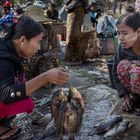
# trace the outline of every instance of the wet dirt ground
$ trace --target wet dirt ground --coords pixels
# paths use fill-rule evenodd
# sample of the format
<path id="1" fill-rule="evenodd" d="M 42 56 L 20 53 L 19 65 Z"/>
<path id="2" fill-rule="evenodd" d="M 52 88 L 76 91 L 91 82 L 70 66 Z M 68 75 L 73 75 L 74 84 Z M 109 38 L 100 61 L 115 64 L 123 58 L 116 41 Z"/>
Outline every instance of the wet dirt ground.
<path id="1" fill-rule="evenodd" d="M 36 107 L 33 113 L 29 115 L 25 114 L 21 114 L 17 116 L 15 121 L 21 128 L 22 126 L 22 132 L 20 136 L 17 140 L 53 140 L 57 137 L 53 136 L 47 136 L 46 128 L 48 124 L 51 120 L 50 110 L 48 104 L 48 102 L 51 98 L 55 90 L 59 88 L 63 88 L 64 90 L 68 90 L 71 85 L 76 87 L 81 93 L 84 98 L 85 104 L 85 111 L 83 117 L 82 125 L 80 131 L 76 137 L 76 140 L 104 140 L 105 138 L 104 137 L 95 135 L 96 136 L 88 136 L 88 133 L 94 125 L 100 122 L 106 118 L 110 113 L 114 104 L 120 100 L 117 94 L 116 90 L 112 89 L 110 86 L 110 82 L 106 60 L 112 57 L 113 56 L 103 56 L 100 58 L 98 58 L 90 61 L 89 63 L 81 65 L 73 66 L 69 66 L 65 64 L 61 65 L 64 67 L 67 66 L 68 69 L 70 74 L 70 79 L 68 83 L 62 86 L 53 86 L 50 88 L 47 86 L 43 87 L 37 91 L 33 94 L 33 99 L 35 102 Z M 121 135 L 114 137 L 109 138 L 109 140 L 118 140 L 116 139 L 125 140 L 138 140 L 140 139 L 139 132 L 140 132 L 139 127 L 140 129 L 139 117 L 131 115 L 126 114 L 123 116 L 127 117 L 137 124 L 137 127 L 134 128 L 129 131 L 126 132 Z M 112 111 L 112 113 L 119 114 L 120 106 L 119 105 Z M 44 118 L 45 115 L 45 120 Z M 54 128 L 52 131 L 53 132 Z"/>

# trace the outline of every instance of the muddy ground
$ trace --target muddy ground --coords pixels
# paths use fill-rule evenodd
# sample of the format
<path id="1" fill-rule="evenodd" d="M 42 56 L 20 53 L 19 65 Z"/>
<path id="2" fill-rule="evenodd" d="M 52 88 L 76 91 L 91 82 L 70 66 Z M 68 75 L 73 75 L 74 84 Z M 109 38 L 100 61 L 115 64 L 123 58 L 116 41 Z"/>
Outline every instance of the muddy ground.
<path id="1" fill-rule="evenodd" d="M 116 139 L 125 140 L 140 140 L 139 131 L 140 133 L 139 127 L 140 129 L 139 117 L 129 114 L 125 114 L 120 111 L 120 104 L 119 102 L 115 108 L 116 109 L 112 109 L 116 103 L 121 100 L 117 97 L 117 92 L 113 89 L 111 87 L 108 70 L 106 60 L 111 58 L 113 56 L 103 56 L 93 60 L 91 60 L 86 64 L 75 66 L 69 66 L 63 63 L 62 65 L 63 67 L 67 66 L 70 74 L 70 78 L 69 82 L 65 85 L 61 86 L 52 86 L 50 89 L 47 85 L 34 93 L 33 98 L 35 102 L 36 107 L 33 113 L 28 115 L 29 114 L 21 114 L 17 116 L 15 122 L 22 128 L 22 132 L 20 136 L 17 140 L 53 140 L 57 137 L 49 135 L 55 130 L 53 129 L 49 131 L 51 132 L 47 132 L 46 129 L 51 120 L 50 110 L 48 104 L 48 102 L 51 98 L 55 90 L 59 88 L 63 88 L 64 90 L 68 90 L 71 85 L 76 87 L 81 93 L 84 98 L 85 102 L 85 111 L 83 117 L 82 125 L 80 131 L 76 137 L 76 140 L 104 140 L 105 138 L 101 136 L 88 136 L 88 132 L 92 129 L 93 125 L 97 124 L 106 118 L 110 113 L 112 111 L 112 114 L 122 114 L 126 117 L 132 120 L 135 125 L 132 130 L 131 128 L 124 133 L 114 137 L 109 138 L 109 140 L 118 140 Z M 63 138 L 67 140 L 67 137 Z"/>

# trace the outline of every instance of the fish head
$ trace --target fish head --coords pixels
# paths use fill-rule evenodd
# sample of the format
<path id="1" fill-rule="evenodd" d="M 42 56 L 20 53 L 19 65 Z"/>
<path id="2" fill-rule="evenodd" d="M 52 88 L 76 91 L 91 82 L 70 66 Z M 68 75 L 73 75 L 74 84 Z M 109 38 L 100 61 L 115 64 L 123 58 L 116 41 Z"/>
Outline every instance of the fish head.
<path id="1" fill-rule="evenodd" d="M 60 89 L 56 91 L 53 96 L 52 99 L 54 102 L 58 102 L 58 103 L 62 101 L 67 101 L 67 96 L 63 90 L 64 89 Z"/>

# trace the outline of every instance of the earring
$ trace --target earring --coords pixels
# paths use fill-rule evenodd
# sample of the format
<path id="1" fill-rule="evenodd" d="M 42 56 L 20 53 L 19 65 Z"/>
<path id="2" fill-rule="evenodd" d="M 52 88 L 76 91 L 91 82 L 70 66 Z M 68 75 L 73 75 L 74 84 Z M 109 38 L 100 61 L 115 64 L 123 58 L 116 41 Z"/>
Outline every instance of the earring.
<path id="1" fill-rule="evenodd" d="M 23 46 L 24 44 L 22 41 L 21 45 Z"/>

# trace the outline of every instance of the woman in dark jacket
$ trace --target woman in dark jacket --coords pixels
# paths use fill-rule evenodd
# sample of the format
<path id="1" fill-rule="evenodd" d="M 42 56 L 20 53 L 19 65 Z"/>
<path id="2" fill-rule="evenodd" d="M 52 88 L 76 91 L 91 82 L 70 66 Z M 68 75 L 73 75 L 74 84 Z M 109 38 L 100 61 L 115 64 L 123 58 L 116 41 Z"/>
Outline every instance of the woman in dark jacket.
<path id="1" fill-rule="evenodd" d="M 119 18 L 116 24 L 119 38 L 120 40 L 120 44 L 117 49 L 115 54 L 113 68 L 113 72 L 115 87 L 118 91 L 120 97 L 124 99 L 122 106 L 122 109 L 125 111 L 133 111 L 138 114 L 139 114 L 140 110 L 140 13 L 126 13 Z"/>
<path id="2" fill-rule="evenodd" d="M 34 91 L 38 89 L 42 86 L 48 83 L 60 84 L 64 84 L 68 79 L 69 78 L 68 73 L 66 73 L 64 69 L 60 68 L 55 68 L 43 73 L 36 77 L 28 81 L 26 81 L 23 68 L 21 62 L 21 57 L 30 57 L 37 53 L 40 48 L 40 42 L 43 36 L 44 29 L 43 28 L 40 24 L 36 22 L 32 19 L 30 17 L 22 16 L 17 21 L 17 23 L 15 23 L 9 28 L 8 33 L 5 37 L 6 38 L 0 39 L 0 139 L 8 139 L 8 138 L 13 136 L 19 132 L 19 129 L 16 127 L 7 126 L 3 125 L 12 119 L 11 118 L 17 114 L 25 112 L 29 113 L 33 111 L 34 106 L 33 102 L 30 96 Z"/>

